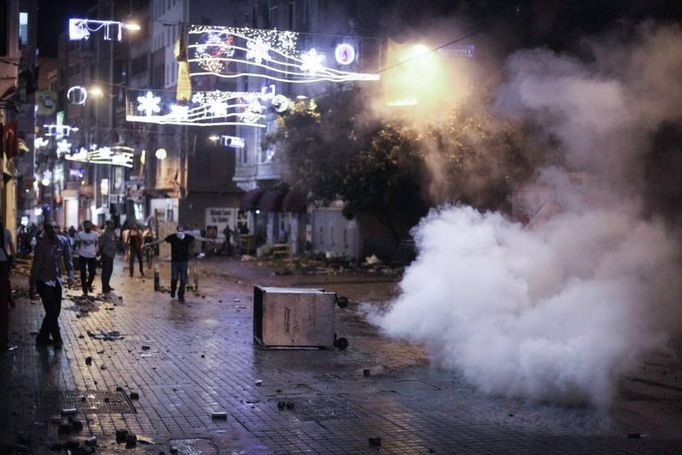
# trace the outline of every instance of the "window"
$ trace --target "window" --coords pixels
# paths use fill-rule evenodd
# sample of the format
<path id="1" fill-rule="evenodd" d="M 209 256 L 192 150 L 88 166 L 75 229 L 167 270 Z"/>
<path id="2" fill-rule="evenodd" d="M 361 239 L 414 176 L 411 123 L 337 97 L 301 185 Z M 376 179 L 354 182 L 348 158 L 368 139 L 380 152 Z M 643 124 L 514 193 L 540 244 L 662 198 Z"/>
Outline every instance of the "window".
<path id="1" fill-rule="evenodd" d="M 278 6 L 276 5 L 269 8 L 269 26 L 271 27 L 275 27 L 277 26 Z"/>
<path id="2" fill-rule="evenodd" d="M 24 45 L 28 44 L 28 12 L 19 12 L 19 31 L 20 45 Z"/>

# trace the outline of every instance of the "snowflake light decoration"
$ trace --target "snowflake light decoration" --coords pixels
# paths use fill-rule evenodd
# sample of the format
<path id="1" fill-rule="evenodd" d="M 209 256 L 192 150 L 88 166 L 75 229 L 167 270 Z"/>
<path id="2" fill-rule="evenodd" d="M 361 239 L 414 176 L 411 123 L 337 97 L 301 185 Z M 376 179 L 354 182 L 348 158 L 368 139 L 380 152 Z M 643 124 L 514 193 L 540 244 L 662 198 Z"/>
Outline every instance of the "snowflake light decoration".
<path id="1" fill-rule="evenodd" d="M 248 60 L 252 59 L 255 63 L 260 64 L 263 60 L 268 61 L 271 59 L 269 53 L 271 47 L 269 43 L 262 39 L 258 38 L 257 39 L 249 40 L 247 42 L 247 48 L 246 59 Z"/>
<path id="2" fill-rule="evenodd" d="M 315 48 L 311 48 L 308 52 L 301 54 L 301 58 L 302 64 L 300 65 L 300 69 L 310 75 L 314 75 L 322 69 L 323 69 L 323 63 L 325 59 L 324 55 L 317 52 Z"/>
<path id="3" fill-rule="evenodd" d="M 60 140 L 62 141 L 57 142 L 57 155 L 60 156 L 71 152 L 71 144 L 65 139 Z"/>
<path id="4" fill-rule="evenodd" d="M 219 117 L 223 117 L 227 115 L 227 111 L 228 107 L 226 102 L 217 100 L 209 102 L 208 107 L 209 112 L 213 115 Z"/>
<path id="5" fill-rule="evenodd" d="M 137 110 L 145 113 L 145 115 L 150 116 L 161 111 L 160 104 L 161 98 L 153 95 L 151 91 L 147 91 L 146 95 L 144 96 L 137 97 L 138 105 Z"/>
<path id="6" fill-rule="evenodd" d="M 190 106 L 174 104 L 170 106 L 171 114 L 171 116 L 176 118 L 183 119 L 188 117 L 189 107 Z"/>

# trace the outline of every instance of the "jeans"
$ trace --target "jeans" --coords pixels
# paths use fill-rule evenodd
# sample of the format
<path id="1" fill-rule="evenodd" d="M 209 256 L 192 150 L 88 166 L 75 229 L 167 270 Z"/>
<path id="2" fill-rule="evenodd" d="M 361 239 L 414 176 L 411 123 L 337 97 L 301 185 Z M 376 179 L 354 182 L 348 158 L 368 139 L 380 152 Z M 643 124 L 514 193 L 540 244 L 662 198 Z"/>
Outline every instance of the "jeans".
<path id="1" fill-rule="evenodd" d="M 138 259 L 140 275 L 144 276 L 143 265 L 142 253 L 141 249 L 133 248 L 131 246 L 129 261 L 130 275 L 132 278 L 134 269 L 135 257 Z"/>
<path id="2" fill-rule="evenodd" d="M 179 280 L 178 298 L 184 297 L 185 291 L 185 287 L 188 277 L 188 261 L 183 261 L 181 262 L 171 262 L 171 294 L 175 294 L 175 291 Z"/>
<path id="3" fill-rule="evenodd" d="M 58 319 L 61 309 L 62 287 L 59 281 L 56 286 L 49 286 L 39 280 L 37 283 L 37 291 L 41 298 L 45 311 L 45 315 L 37 339 L 38 342 L 47 342 L 51 335 L 54 342 L 61 342 L 61 337 L 58 323 Z"/>
<path id="4" fill-rule="evenodd" d="M 8 343 L 9 313 L 9 303 L 11 295 L 11 289 L 9 277 L 10 273 L 10 265 L 8 261 L 2 261 L 0 264 L 0 348 Z"/>
<path id="5" fill-rule="evenodd" d="M 113 271 L 113 264 L 114 258 L 104 254 L 101 255 L 102 268 L 101 277 L 102 285 L 102 289 L 105 293 L 111 291 L 110 283 L 110 279 L 112 275 Z"/>
<path id="6" fill-rule="evenodd" d="M 82 289 L 84 293 L 88 292 L 92 286 L 92 284 L 96 275 L 96 258 L 88 258 L 80 256 L 79 259 L 79 263 L 81 282 Z"/>

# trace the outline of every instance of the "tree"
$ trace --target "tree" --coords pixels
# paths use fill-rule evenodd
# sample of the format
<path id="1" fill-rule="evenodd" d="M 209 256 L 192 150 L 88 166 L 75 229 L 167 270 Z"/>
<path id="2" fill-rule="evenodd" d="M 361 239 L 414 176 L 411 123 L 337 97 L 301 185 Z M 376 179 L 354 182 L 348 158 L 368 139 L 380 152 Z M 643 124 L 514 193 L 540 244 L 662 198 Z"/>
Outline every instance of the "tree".
<path id="1" fill-rule="evenodd" d="M 290 114 L 282 117 L 278 129 L 266 138 L 263 147 L 275 147 L 288 165 L 286 179 L 290 185 L 312 196 L 313 200 L 323 204 L 340 198 L 345 203 L 344 214 L 348 217 L 359 215 L 372 215 L 389 230 L 397 243 L 427 212 L 429 207 L 447 203 L 464 203 L 483 210 L 509 210 L 509 197 L 514 188 L 528 180 L 542 157 L 541 148 L 528 146 L 525 126 L 498 120 L 480 110 L 464 107 L 441 115 L 438 122 L 416 123 L 406 116 L 388 119 L 369 116 L 361 90 L 335 92 L 319 100 L 317 106 L 299 102 Z"/>

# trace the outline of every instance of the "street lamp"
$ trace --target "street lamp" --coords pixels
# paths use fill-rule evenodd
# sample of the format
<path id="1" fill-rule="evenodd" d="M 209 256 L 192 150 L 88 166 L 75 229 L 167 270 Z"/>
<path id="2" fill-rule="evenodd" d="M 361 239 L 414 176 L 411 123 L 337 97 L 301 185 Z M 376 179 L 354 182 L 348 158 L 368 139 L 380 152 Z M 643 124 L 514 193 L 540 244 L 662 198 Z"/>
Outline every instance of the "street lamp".
<path id="1" fill-rule="evenodd" d="M 98 86 L 92 86 L 88 91 L 89 95 L 95 97 L 99 98 L 103 97 L 103 90 Z"/>

